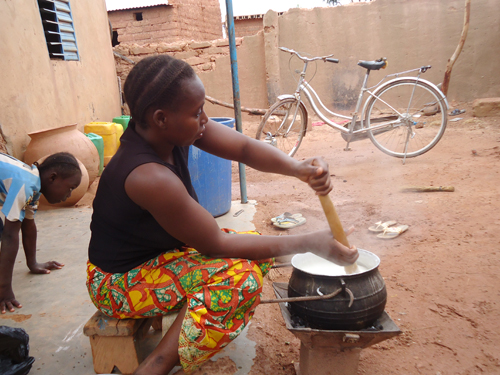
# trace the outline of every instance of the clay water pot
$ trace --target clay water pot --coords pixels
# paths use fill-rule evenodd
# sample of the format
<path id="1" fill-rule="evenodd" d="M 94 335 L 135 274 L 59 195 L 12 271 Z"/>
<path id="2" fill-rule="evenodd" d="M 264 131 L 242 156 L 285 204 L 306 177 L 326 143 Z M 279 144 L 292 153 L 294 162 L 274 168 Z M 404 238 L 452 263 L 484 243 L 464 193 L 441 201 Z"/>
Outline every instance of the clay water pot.
<path id="1" fill-rule="evenodd" d="M 86 168 L 82 162 L 77 159 L 80 169 L 82 172 L 82 178 L 80 183 L 78 187 L 72 191 L 71 195 L 66 201 L 55 204 L 50 204 L 42 194 L 39 201 L 40 208 L 68 207 L 72 206 L 75 204 L 84 196 L 87 191 L 89 187 L 89 175 Z M 37 161 L 41 165 L 45 159 L 51 155 L 46 155 Z"/>
<path id="2" fill-rule="evenodd" d="M 336 265 L 311 253 L 297 254 L 292 259 L 293 271 L 288 284 L 288 297 L 295 297 L 327 295 L 337 291 L 342 291 L 333 298 L 312 301 L 290 302 L 290 308 L 293 313 L 307 322 L 311 328 L 331 330 L 359 330 L 369 327 L 383 314 L 387 298 L 385 283 L 378 269 L 381 260 L 374 254 L 359 248 L 358 273 L 349 274 L 345 273 L 344 267 Z"/>
<path id="3" fill-rule="evenodd" d="M 27 147 L 24 157 L 24 162 L 29 165 L 45 156 L 60 152 L 68 152 L 75 156 L 85 166 L 89 179 L 89 185 L 92 184 L 97 177 L 99 172 L 99 153 L 94 143 L 81 132 L 77 130 L 77 124 L 73 124 L 51 129 L 47 129 L 29 133 L 31 140 Z"/>

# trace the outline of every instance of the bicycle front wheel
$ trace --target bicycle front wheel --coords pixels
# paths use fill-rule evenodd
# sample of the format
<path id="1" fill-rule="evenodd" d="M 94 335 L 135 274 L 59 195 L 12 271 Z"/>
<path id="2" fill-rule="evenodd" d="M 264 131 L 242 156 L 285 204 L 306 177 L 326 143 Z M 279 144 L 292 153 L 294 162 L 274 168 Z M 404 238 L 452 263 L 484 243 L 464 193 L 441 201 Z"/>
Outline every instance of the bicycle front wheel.
<path id="1" fill-rule="evenodd" d="M 259 126 L 256 136 L 256 140 L 261 140 L 276 147 L 290 156 L 294 155 L 299 147 L 305 134 L 307 127 L 307 112 L 302 102 L 292 98 L 287 98 L 279 101 L 269 108 Z"/>
<path id="2" fill-rule="evenodd" d="M 443 94 L 426 81 L 409 78 L 401 78 L 391 82 L 377 90 L 366 105 L 365 122 L 369 136 L 374 145 L 388 155 L 401 158 L 419 156 L 433 148 L 439 141 L 443 135 L 447 125 L 447 105 Z"/>

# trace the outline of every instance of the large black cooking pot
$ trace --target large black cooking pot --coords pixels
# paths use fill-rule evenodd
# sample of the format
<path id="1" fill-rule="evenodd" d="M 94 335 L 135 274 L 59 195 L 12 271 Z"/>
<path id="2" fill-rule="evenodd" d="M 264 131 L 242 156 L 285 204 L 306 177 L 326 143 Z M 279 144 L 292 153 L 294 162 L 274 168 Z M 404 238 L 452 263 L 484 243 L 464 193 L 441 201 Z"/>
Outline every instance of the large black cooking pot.
<path id="1" fill-rule="evenodd" d="M 288 297 L 296 297 L 326 295 L 341 290 L 335 297 L 327 299 L 311 301 L 290 302 L 291 312 L 306 321 L 311 328 L 333 330 L 360 330 L 371 326 L 383 313 L 387 298 L 387 294 L 384 281 L 378 270 L 380 260 L 375 254 L 358 248 L 359 253 L 357 273 L 345 274 L 344 268 L 317 256 L 311 253 L 297 254 L 292 259 L 293 270 L 288 285 Z"/>

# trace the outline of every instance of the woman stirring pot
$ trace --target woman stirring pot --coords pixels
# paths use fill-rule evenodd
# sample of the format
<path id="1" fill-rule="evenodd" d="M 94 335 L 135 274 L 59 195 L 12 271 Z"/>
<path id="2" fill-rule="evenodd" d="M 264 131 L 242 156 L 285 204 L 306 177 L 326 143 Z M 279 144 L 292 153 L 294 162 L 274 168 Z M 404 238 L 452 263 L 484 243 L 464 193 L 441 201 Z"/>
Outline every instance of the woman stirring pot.
<path id="1" fill-rule="evenodd" d="M 348 248 L 336 241 L 329 230 L 290 236 L 261 236 L 256 232 L 236 233 L 230 230 L 220 230 L 213 216 L 199 204 L 190 180 L 187 164 L 189 146 L 193 145 L 216 156 L 241 162 L 260 171 L 293 176 L 307 183 L 318 195 L 327 195 L 332 189 L 328 165 L 319 157 L 298 161 L 275 148 L 253 139 L 209 119 L 204 111 L 205 91 L 202 82 L 187 63 L 165 55 L 144 58 L 131 71 L 123 88 L 131 113 L 131 121 L 121 140 L 121 146 L 102 174 L 94 202 L 94 210 L 91 226 L 92 235 L 89 247 L 88 278 L 87 285 L 91 299 L 99 310 L 113 318 L 137 318 L 161 316 L 173 311 L 179 312 L 174 323 L 157 347 L 136 370 L 135 374 L 167 374 L 179 361 L 186 373 L 191 372 L 221 350 L 243 330 L 251 318 L 260 300 L 263 278 L 273 264 L 273 257 L 308 252 L 335 259 L 340 264 L 352 264 L 359 256 L 355 247 Z"/>

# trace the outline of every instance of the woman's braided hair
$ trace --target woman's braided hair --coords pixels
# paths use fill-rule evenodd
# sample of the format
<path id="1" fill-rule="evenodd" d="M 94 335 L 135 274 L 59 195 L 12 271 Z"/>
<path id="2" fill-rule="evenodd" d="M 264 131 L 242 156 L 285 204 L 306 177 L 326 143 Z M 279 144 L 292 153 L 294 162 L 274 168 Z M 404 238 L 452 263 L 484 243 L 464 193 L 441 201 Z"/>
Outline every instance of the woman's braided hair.
<path id="1" fill-rule="evenodd" d="M 129 107 L 131 115 L 131 121 L 136 124 L 144 128 L 148 126 L 145 121 L 145 115 L 146 111 L 149 107 L 154 105 L 159 107 L 167 105 L 167 108 L 175 108 L 181 92 L 181 85 L 183 80 L 194 77 L 195 73 L 192 67 L 188 63 L 168 55 L 158 55 L 145 58 L 138 62 L 130 72 L 126 80 L 124 87 L 124 93 L 125 99 Z"/>
<path id="2" fill-rule="evenodd" d="M 60 152 L 48 156 L 40 165 L 36 162 L 34 163 L 37 167 L 41 175 L 45 171 L 53 170 L 64 179 L 74 176 L 78 173 L 82 173 L 78 162 L 76 158 L 71 154 L 66 152 Z"/>

